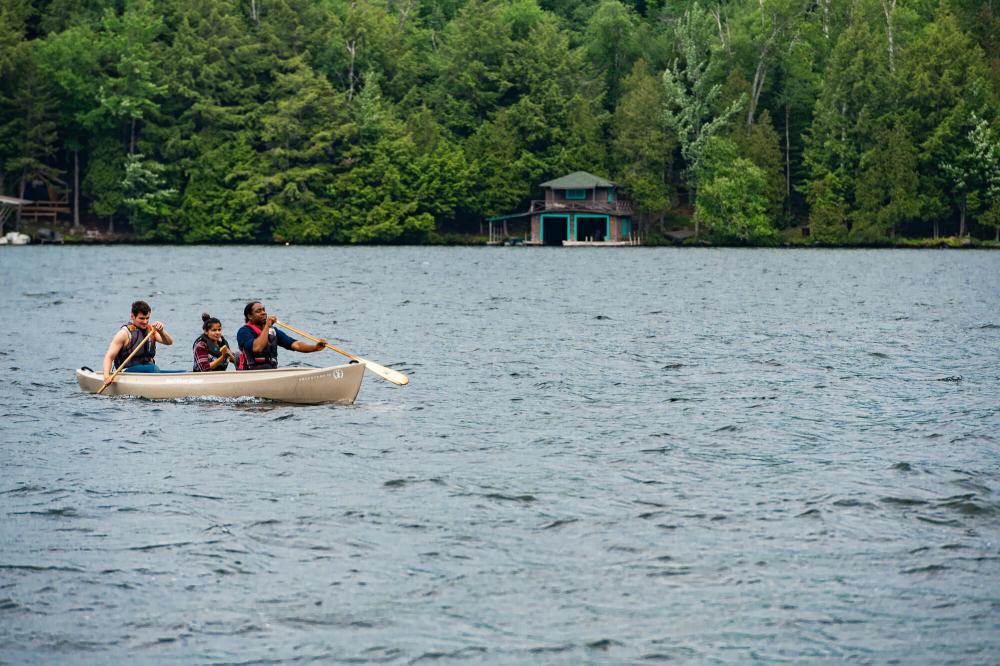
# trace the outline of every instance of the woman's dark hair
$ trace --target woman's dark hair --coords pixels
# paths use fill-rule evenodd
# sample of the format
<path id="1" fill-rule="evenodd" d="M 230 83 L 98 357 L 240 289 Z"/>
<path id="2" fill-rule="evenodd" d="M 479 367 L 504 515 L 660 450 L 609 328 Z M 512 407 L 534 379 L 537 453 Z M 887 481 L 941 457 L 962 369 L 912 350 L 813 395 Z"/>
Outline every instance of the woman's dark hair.
<path id="1" fill-rule="evenodd" d="M 217 324 L 221 326 L 221 321 L 217 318 L 211 316 L 207 313 L 202 313 L 203 327 L 203 331 L 207 332 L 213 325 Z"/>
<path id="2" fill-rule="evenodd" d="M 249 315 L 252 309 L 255 304 L 260 303 L 260 301 L 252 301 L 247 303 L 244 309 L 244 313 L 245 321 L 249 321 Z"/>

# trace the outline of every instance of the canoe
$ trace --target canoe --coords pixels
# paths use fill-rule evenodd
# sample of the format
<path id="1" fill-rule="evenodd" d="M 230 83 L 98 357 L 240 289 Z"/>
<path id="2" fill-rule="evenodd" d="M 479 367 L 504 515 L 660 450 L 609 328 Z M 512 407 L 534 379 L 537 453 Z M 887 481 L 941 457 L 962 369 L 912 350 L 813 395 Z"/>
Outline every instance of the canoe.
<path id="1" fill-rule="evenodd" d="M 291 403 L 310 404 L 327 403 L 352 404 L 358 395 L 365 370 L 365 364 L 353 364 L 322 368 L 286 368 L 245 371 L 162 373 L 120 373 L 102 395 L 123 395 L 154 399 L 170 399 L 196 397 L 255 397 Z M 79 386 L 84 392 L 96 393 L 103 384 L 103 375 L 86 368 L 81 368 L 75 372 Z"/>

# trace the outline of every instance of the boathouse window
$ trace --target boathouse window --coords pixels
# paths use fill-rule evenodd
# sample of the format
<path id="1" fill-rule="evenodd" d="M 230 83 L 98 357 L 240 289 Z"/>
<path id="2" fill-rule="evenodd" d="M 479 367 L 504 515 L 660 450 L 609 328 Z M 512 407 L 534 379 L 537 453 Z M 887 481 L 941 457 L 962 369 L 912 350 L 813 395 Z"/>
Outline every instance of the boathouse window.
<path id="1" fill-rule="evenodd" d="M 567 189 L 566 192 L 566 200 L 582 200 L 586 199 L 586 189 Z"/>
<path id="2" fill-rule="evenodd" d="M 615 197 L 614 190 L 612 189 L 608 189 L 607 199 L 608 203 L 612 203 L 615 201 Z"/>

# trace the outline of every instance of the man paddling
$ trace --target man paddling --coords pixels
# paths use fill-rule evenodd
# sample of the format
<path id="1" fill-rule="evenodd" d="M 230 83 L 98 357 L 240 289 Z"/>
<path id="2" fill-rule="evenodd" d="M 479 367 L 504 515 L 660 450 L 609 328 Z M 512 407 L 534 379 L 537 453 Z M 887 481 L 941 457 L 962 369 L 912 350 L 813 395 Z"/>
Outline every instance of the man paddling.
<path id="1" fill-rule="evenodd" d="M 110 382 L 112 370 L 124 364 L 125 372 L 161 372 L 155 363 L 156 343 L 159 342 L 165 345 L 172 345 L 173 339 L 164 329 L 164 325 L 158 321 L 150 323 L 151 307 L 142 300 L 132 303 L 130 321 L 122 326 L 112 339 L 103 361 L 103 377 L 105 384 Z M 143 342 L 152 330 L 153 334 L 138 353 L 126 362 L 131 353 Z"/>
<path id="2" fill-rule="evenodd" d="M 263 304 L 258 301 L 252 301 L 245 306 L 244 313 L 246 324 L 237 332 L 237 343 L 241 353 L 237 370 L 245 370 L 277 368 L 278 346 L 303 353 L 313 353 L 326 347 L 326 339 L 320 339 L 313 345 L 296 340 L 280 330 L 274 328 L 277 317 L 268 315 Z"/>

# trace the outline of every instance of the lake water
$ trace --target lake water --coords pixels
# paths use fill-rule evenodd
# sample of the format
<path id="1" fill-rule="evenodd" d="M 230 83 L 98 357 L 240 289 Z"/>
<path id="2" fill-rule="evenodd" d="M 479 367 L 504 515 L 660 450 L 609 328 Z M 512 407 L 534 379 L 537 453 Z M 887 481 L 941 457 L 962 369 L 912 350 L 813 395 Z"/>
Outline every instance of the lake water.
<path id="1" fill-rule="evenodd" d="M 27 247 L 0 249 L 4 344 L 0 363 L 0 662 L 19 663 L 612 663 L 1000 663 L 1000 252 L 680 249 L 173 247 Z M 368 373 L 355 406 L 296 406 L 249 400 L 149 401 L 82 394 L 72 376 L 77 366 L 99 367 L 108 342 L 136 298 L 145 298 L 178 342 L 157 354 L 161 367 L 187 369 L 202 310 L 219 317 L 234 337 L 246 299 L 260 299 L 284 321 L 411 376 L 411 385 L 398 388 Z M 281 364 L 336 365 L 339 355 L 281 352 Z"/>

